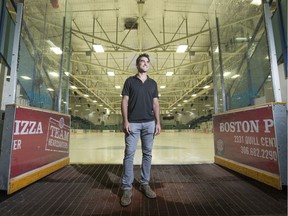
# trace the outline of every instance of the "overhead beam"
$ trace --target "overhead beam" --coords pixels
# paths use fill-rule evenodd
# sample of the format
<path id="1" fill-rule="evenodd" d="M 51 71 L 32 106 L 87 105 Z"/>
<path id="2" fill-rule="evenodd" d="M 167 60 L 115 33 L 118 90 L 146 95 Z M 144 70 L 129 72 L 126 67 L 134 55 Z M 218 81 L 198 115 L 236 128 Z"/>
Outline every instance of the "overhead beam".
<path id="1" fill-rule="evenodd" d="M 208 14 L 208 12 L 203 12 L 189 11 L 175 10 L 166 10 L 166 9 L 163 11 L 168 12 L 183 13 L 187 14 L 188 13 L 203 14 Z"/>
<path id="2" fill-rule="evenodd" d="M 164 72 L 170 70 L 177 69 L 181 67 L 186 67 L 188 66 L 200 64 L 209 62 L 212 60 L 210 59 L 207 59 L 203 60 L 195 62 L 191 62 L 183 64 L 172 66 L 174 67 L 170 67 L 162 69 L 155 71 L 151 71 L 148 73 L 152 74 L 158 72 Z"/>
<path id="3" fill-rule="evenodd" d="M 145 2 L 145 0 L 140 0 L 137 2 L 138 6 L 139 17 L 138 30 L 138 39 L 139 47 L 139 51 L 142 52 L 143 48 L 143 6 Z"/>
<path id="4" fill-rule="evenodd" d="M 100 77 L 98 76 L 103 77 L 107 77 L 108 79 L 108 75 L 106 74 L 74 74 L 75 77 Z M 181 76 L 185 77 L 189 76 L 189 77 L 193 76 L 193 78 L 197 77 L 199 78 L 207 76 L 206 74 L 179 74 L 175 75 L 178 77 Z M 158 77 L 158 76 L 162 77 L 166 77 L 166 75 L 164 74 L 154 74 L 153 77 Z M 124 77 L 128 76 L 124 74 L 115 74 L 115 76 L 120 77 L 118 76 Z M 170 77 L 172 78 L 176 77 L 174 76 L 175 77 Z M 187 79 L 184 80 L 187 81 Z"/>
<path id="5" fill-rule="evenodd" d="M 99 19 L 95 19 L 98 24 L 100 27 L 102 31 L 108 40 L 110 43 L 111 41 L 109 37 L 104 29 L 101 24 L 98 20 Z"/>
<path id="6" fill-rule="evenodd" d="M 95 94 L 96 93 L 88 89 L 90 88 L 82 82 L 76 77 L 71 74 L 69 75 L 80 84 L 86 89 L 94 96 L 104 104 L 112 110 L 115 111 L 115 110 L 114 108 L 110 106 L 109 102 L 106 102 L 105 99 L 99 97 L 99 95 Z M 90 99 L 91 101 L 90 97 L 88 100 Z"/>
<path id="7" fill-rule="evenodd" d="M 72 28 L 72 33 L 75 34 L 79 34 L 89 37 L 93 39 L 97 39 L 98 40 L 106 43 L 109 44 L 119 47 L 123 48 L 124 49 L 136 52 L 140 51 L 136 49 L 134 49 L 130 47 L 125 46 L 112 41 L 107 40 L 100 37 L 94 36 L 90 34 L 80 31 L 73 29 Z"/>
<path id="8" fill-rule="evenodd" d="M 84 62 L 79 60 L 71 59 L 71 62 L 74 62 L 86 65 L 88 65 L 102 68 L 109 69 L 121 72 L 125 74 L 130 75 L 136 73 L 133 71 L 129 72 L 129 70 L 127 73 L 127 70 L 123 70 L 121 69 L 108 66 L 92 63 L 88 62 Z M 200 64 L 204 63 L 209 62 L 212 60 L 210 59 L 207 59 L 199 61 L 195 62 L 192 62 L 180 65 L 175 65 L 175 66 L 162 69 L 154 71 L 151 71 L 150 74 L 153 74 L 159 72 L 164 72 L 170 70 L 177 69 L 181 67 L 185 67 L 193 65 Z"/>
<path id="9" fill-rule="evenodd" d="M 208 33 L 209 33 L 209 29 L 205 29 L 207 30 L 203 30 L 199 32 L 193 34 L 189 34 L 188 36 L 183 37 L 167 42 L 153 47 L 143 50 L 143 52 L 147 52 L 158 48 L 163 48 L 161 47 L 166 46 L 177 42 L 180 41 L 188 39 L 191 37 L 192 37 L 203 34 Z"/>
<path id="10" fill-rule="evenodd" d="M 130 29 L 129 30 L 125 36 L 122 40 L 123 41 L 119 44 L 122 45 L 123 44 L 127 37 L 130 33 L 133 28 L 136 24 L 138 19 L 138 16 L 137 18 Z"/>
<path id="11" fill-rule="evenodd" d="M 112 50 L 106 51 L 105 49 L 105 53 L 117 53 L 121 54 L 130 53 L 134 53 L 134 51 L 128 50 Z M 175 53 L 175 50 L 151 50 L 153 51 L 149 51 L 152 53 Z M 204 54 L 209 55 L 209 51 L 205 50 L 201 51 L 194 51 L 196 56 L 197 54 L 202 55 Z M 86 55 L 86 52 L 88 51 L 75 51 L 75 50 L 70 54 L 74 55 L 77 54 L 81 54 Z M 228 54 L 232 54 L 230 53 L 225 53 Z M 195 47 L 196 46 L 192 47 L 195 48 Z M 207 48 L 209 47 L 208 45 Z"/>
<path id="12" fill-rule="evenodd" d="M 120 47 L 127 50 L 137 52 L 141 52 L 141 46 L 139 50 L 129 47 L 125 46 L 121 44 L 111 41 L 95 36 L 92 35 L 84 32 L 73 29 L 72 28 L 72 33 L 77 34 L 81 34 L 85 36 L 90 37 L 93 39 L 96 39 L 105 42 L 105 43 Z M 173 40 L 170 41 L 147 49 L 142 50 L 142 52 L 146 52 L 151 51 L 155 49 L 164 47 L 171 44 L 176 43 L 176 42 L 188 39 L 188 38 L 203 34 L 208 33 L 209 31 L 209 29 L 208 29 L 197 32 L 199 33 L 190 34 L 187 36 Z"/>
<path id="13" fill-rule="evenodd" d="M 181 95 L 181 97 L 174 101 L 169 107 L 170 108 L 171 108 L 176 105 L 179 101 L 183 100 L 183 98 L 184 98 L 195 89 L 199 87 L 198 86 L 202 85 L 206 80 L 207 82 L 207 78 L 205 77 L 189 90 L 185 93 Z M 211 73 L 206 76 L 208 77 L 212 76 L 212 73 Z"/>
<path id="14" fill-rule="evenodd" d="M 112 67 L 98 64 L 94 63 L 79 61 L 81 60 L 71 59 L 71 62 L 79 63 L 81 64 L 93 66 L 107 69 L 114 70 L 121 72 L 125 74 L 129 74 L 130 75 L 131 73 L 135 73 L 133 72 L 128 72 L 124 70 L 117 68 Z"/>
<path id="15" fill-rule="evenodd" d="M 145 19 L 142 17 L 143 20 L 146 25 L 152 34 L 154 38 L 155 38 L 158 43 L 158 44 L 162 44 L 160 42 L 150 27 Z"/>

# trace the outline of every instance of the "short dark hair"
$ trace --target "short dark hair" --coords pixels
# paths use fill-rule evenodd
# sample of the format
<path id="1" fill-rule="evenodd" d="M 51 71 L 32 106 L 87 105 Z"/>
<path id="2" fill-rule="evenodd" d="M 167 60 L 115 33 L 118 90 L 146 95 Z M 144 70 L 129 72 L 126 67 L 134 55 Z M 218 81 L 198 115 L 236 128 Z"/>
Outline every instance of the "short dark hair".
<path id="1" fill-rule="evenodd" d="M 138 65 L 140 61 L 141 57 L 145 57 L 150 61 L 149 55 L 146 53 L 142 53 L 144 54 L 140 54 L 137 58 L 136 61 L 136 65 Z"/>

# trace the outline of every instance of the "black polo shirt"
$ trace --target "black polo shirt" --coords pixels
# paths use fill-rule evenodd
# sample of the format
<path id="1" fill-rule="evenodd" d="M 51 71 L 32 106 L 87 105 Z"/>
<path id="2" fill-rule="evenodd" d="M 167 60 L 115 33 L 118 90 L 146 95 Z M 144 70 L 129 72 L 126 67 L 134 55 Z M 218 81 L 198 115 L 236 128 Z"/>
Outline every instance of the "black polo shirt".
<path id="1" fill-rule="evenodd" d="M 128 121 L 134 123 L 148 122 L 151 121 L 155 120 L 155 116 L 153 110 L 153 98 L 158 98 L 158 94 L 157 83 L 152 79 L 148 77 L 147 78 L 144 83 L 135 75 L 130 77 L 126 79 L 122 92 L 122 96 L 127 95 L 125 96 L 129 96 L 128 105 Z"/>

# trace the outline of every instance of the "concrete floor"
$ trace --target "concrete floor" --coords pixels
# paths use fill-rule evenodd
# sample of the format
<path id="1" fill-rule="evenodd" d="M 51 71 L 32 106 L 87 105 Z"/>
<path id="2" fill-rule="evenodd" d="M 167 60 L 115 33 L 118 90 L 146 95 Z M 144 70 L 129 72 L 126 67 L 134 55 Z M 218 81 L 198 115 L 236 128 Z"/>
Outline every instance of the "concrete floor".
<path id="1" fill-rule="evenodd" d="M 214 153 L 213 134 L 209 133 L 183 132 L 168 132 L 163 132 L 158 136 L 155 137 L 152 162 L 154 164 L 185 164 L 208 163 L 214 163 Z M 124 152 L 124 134 L 120 132 L 105 132 L 101 133 L 81 133 L 71 134 L 70 141 L 70 162 L 73 164 L 77 163 L 82 164 L 122 164 Z M 138 147 L 136 152 L 134 164 L 141 164 L 141 144 L 139 140 Z"/>

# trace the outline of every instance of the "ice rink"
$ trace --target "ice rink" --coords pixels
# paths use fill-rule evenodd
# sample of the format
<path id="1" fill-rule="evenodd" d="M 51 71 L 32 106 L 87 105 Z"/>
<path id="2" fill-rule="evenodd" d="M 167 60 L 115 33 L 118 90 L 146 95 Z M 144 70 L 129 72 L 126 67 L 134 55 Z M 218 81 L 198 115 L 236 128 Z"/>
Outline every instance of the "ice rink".
<path id="1" fill-rule="evenodd" d="M 214 158 L 213 135 L 212 133 L 185 132 L 165 131 L 155 137 L 153 149 L 152 164 L 184 164 L 207 163 L 214 163 Z M 124 133 L 118 132 L 104 132 L 100 133 L 72 133 L 70 139 L 70 164 L 122 164 L 125 143 L 124 142 Z M 141 143 L 139 140 L 135 158 L 134 164 L 141 164 Z"/>

